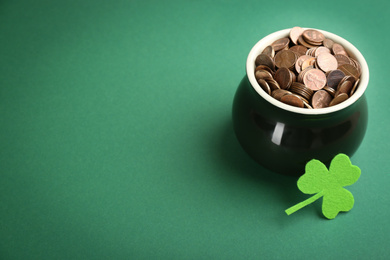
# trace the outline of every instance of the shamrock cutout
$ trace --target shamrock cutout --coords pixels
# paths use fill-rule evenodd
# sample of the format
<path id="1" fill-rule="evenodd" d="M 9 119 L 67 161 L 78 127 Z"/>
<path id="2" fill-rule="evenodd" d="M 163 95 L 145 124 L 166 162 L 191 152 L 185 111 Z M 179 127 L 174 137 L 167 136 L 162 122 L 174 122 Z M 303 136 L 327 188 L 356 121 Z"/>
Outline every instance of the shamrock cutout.
<path id="1" fill-rule="evenodd" d="M 361 171 L 357 166 L 352 165 L 348 156 L 344 154 L 338 154 L 333 159 L 328 170 L 324 164 L 318 160 L 313 159 L 306 164 L 305 170 L 305 174 L 300 177 L 297 183 L 299 190 L 306 194 L 316 194 L 313 196 L 289 208 L 285 212 L 289 215 L 295 212 L 305 206 L 312 203 L 323 196 L 322 212 L 325 217 L 329 219 L 334 219 L 341 210 L 345 212 L 351 210 L 354 204 L 354 198 L 351 192 L 342 187 L 351 185 L 359 179 Z"/>

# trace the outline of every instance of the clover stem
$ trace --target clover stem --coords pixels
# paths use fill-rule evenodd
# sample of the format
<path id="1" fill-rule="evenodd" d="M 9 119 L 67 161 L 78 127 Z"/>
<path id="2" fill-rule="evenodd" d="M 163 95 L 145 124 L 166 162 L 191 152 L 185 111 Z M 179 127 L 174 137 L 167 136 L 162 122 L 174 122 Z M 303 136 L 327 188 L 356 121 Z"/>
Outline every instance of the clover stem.
<path id="1" fill-rule="evenodd" d="M 312 203 L 318 199 L 323 196 L 323 192 L 321 191 L 315 195 L 299 203 L 291 207 L 286 210 L 285 211 L 287 215 L 290 215 L 300 209 L 307 205 Z"/>

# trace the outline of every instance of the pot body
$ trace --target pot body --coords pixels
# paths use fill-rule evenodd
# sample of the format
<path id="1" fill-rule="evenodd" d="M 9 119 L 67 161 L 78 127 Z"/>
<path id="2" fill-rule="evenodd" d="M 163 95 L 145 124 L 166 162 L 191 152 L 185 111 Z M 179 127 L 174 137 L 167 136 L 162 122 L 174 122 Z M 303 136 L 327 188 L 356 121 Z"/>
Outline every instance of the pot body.
<path id="1" fill-rule="evenodd" d="M 312 159 L 318 159 L 327 165 L 336 154 L 343 153 L 352 156 L 363 140 L 366 130 L 368 118 L 367 100 L 364 94 L 350 106 L 332 113 L 322 114 L 301 114 L 285 110 L 275 106 L 266 100 L 256 92 L 250 83 L 246 75 L 241 82 L 236 92 L 233 103 L 233 124 L 236 135 L 242 147 L 252 158 L 263 166 L 275 172 L 288 175 L 299 176 L 304 173 L 306 163 Z"/>

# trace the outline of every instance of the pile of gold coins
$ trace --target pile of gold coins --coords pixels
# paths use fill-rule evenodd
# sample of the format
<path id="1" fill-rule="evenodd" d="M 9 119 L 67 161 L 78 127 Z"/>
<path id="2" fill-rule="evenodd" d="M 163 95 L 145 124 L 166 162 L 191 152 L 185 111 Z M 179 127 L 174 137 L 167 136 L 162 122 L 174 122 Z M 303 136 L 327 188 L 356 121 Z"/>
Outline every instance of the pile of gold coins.
<path id="1" fill-rule="evenodd" d="M 330 107 L 338 104 L 348 99 L 356 90 L 359 83 L 361 72 L 360 64 L 356 60 L 349 56 L 347 52 L 342 45 L 326 38 L 320 31 L 312 29 L 304 29 L 300 27 L 295 27 L 290 30 L 289 37 L 282 38 L 275 41 L 264 49 L 257 57 L 255 61 L 255 76 L 259 85 L 263 90 L 274 98 L 282 102 L 296 107 L 313 109 Z"/>

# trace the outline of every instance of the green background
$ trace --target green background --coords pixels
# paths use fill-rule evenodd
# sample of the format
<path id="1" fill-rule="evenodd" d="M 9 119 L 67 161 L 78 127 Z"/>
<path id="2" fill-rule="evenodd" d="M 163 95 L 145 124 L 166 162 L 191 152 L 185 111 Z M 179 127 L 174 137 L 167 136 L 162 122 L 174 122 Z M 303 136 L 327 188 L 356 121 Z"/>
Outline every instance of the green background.
<path id="1" fill-rule="evenodd" d="M 390 224 L 389 151 L 389 46 L 390 6 L 388 1 L 194 1 L 79 1 L 3 1 L 0 7 L 0 259 L 341 259 L 385 259 L 389 253 Z M 271 173 L 252 161 L 239 146 L 232 129 L 231 104 L 237 87 L 245 72 L 245 62 L 249 51 L 258 40 L 272 32 L 294 26 L 319 28 L 338 34 L 356 46 L 366 58 L 370 69 L 370 82 L 366 94 L 369 106 L 369 123 L 366 136 L 360 148 L 350 160 L 363 170 L 360 180 L 349 189 L 355 196 L 355 208 L 331 221 L 322 218 L 320 200 L 289 216 L 284 213 L 285 209 L 307 198 L 296 188 L 296 179 Z"/>

